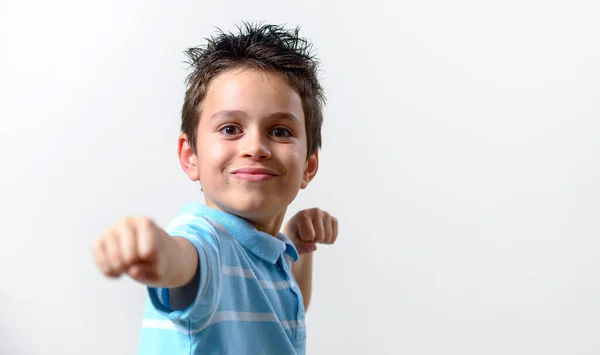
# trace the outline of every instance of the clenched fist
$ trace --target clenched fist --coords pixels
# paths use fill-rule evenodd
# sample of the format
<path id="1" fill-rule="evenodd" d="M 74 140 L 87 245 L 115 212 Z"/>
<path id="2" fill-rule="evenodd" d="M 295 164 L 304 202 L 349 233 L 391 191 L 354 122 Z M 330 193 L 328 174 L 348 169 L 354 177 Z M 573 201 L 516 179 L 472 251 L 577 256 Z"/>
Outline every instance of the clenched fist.
<path id="1" fill-rule="evenodd" d="M 327 244 L 332 244 L 336 241 L 338 233 L 338 223 L 337 219 L 329 214 L 329 213 L 318 208 L 313 208 L 300 211 L 291 218 L 284 229 L 284 234 L 288 236 L 294 243 L 299 253 L 301 254 L 313 252 L 317 249 L 316 243 Z"/>
<path id="2" fill-rule="evenodd" d="M 165 274 L 166 264 L 165 244 L 169 242 L 169 236 L 151 220 L 147 218 L 125 218 L 109 229 L 93 244 L 93 251 L 97 265 L 104 274 L 110 277 L 118 277 L 125 273 L 137 281 L 150 285 L 159 283 Z"/>

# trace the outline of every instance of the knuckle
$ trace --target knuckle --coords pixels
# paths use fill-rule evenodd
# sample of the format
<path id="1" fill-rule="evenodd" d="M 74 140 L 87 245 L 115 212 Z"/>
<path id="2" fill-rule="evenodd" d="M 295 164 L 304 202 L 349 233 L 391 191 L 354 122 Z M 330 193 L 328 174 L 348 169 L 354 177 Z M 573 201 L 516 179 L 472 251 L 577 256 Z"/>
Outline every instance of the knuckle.
<path id="1" fill-rule="evenodd" d="M 103 273 L 108 275 L 108 274 L 113 272 L 113 269 L 109 262 L 103 261 L 105 262 L 100 263 L 99 266 L 100 269 Z"/>
<path id="2" fill-rule="evenodd" d="M 144 248 L 139 252 L 139 257 L 142 259 L 149 259 L 155 256 L 156 255 L 158 250 L 156 244 L 152 242 L 148 242 Z"/>
<path id="3" fill-rule="evenodd" d="M 309 214 L 305 214 L 301 217 L 303 217 L 303 221 L 306 223 L 311 223 L 312 221 L 312 216 Z"/>
<path id="4" fill-rule="evenodd" d="M 126 265 L 130 265 L 135 259 L 135 258 L 133 254 L 134 253 L 129 252 L 125 253 L 124 254 L 122 257 L 122 262 Z"/>
<path id="5" fill-rule="evenodd" d="M 113 259 L 112 265 L 114 269 L 118 270 L 122 268 L 123 264 L 121 260 L 122 259 L 115 259 L 114 261 Z"/>
<path id="6" fill-rule="evenodd" d="M 308 233 L 301 235 L 300 239 L 303 241 L 308 242 L 310 242 L 314 240 L 314 235 L 313 237 L 312 233 Z"/>
<path id="7" fill-rule="evenodd" d="M 129 217 L 124 217 L 117 222 L 116 227 L 117 228 L 126 228 L 131 225 L 131 218 Z"/>
<path id="8" fill-rule="evenodd" d="M 139 238 L 147 243 L 153 247 L 155 243 L 156 245 L 156 233 L 152 232 L 154 231 L 150 229 L 143 229 L 140 234 L 139 232 L 138 238 Z"/>
<path id="9" fill-rule="evenodd" d="M 118 244 L 123 237 L 121 233 L 117 231 L 115 231 L 108 236 L 107 237 L 107 241 L 112 245 L 110 246 L 114 247 L 114 244 Z"/>
<path id="10" fill-rule="evenodd" d="M 137 219 L 137 226 L 144 228 L 149 228 L 153 226 L 153 222 L 151 218 L 145 217 L 141 217 Z"/>

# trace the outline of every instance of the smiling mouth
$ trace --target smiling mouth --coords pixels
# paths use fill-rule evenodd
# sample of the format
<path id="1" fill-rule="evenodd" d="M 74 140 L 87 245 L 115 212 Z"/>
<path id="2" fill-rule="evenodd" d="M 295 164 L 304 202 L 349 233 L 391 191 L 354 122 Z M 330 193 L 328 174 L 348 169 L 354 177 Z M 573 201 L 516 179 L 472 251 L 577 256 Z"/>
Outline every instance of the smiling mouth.
<path id="1" fill-rule="evenodd" d="M 242 168 L 232 171 L 232 175 L 238 179 L 250 182 L 259 182 L 271 180 L 280 174 L 276 171 L 266 168 L 252 167 Z"/>

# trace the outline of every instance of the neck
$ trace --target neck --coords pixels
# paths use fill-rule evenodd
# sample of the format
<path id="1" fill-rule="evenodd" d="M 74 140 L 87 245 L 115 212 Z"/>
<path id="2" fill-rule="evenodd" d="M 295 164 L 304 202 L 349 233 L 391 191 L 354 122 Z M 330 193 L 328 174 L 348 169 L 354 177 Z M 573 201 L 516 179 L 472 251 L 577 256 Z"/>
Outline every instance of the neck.
<path id="1" fill-rule="evenodd" d="M 269 218 L 254 219 L 248 218 L 243 217 L 245 216 L 239 216 L 245 219 L 251 224 L 258 230 L 264 232 L 273 236 L 277 236 L 281 229 L 281 228 L 285 214 L 285 210 L 278 214 Z"/>
<path id="2" fill-rule="evenodd" d="M 206 199 L 206 205 L 212 208 L 228 213 L 232 214 L 244 219 L 258 230 L 276 237 L 280 231 L 282 226 L 284 217 L 285 217 L 286 209 L 283 210 L 278 213 L 279 214 L 267 216 L 249 213 L 240 213 L 223 208 L 220 207 L 208 199 Z"/>

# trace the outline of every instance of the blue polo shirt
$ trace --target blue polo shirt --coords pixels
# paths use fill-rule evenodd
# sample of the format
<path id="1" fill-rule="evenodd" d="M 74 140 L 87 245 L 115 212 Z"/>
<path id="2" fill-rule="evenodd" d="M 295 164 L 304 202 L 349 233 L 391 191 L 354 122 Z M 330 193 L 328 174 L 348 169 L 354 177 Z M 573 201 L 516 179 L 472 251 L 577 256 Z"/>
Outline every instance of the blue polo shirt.
<path id="1" fill-rule="evenodd" d="M 236 216 L 199 204 L 188 204 L 183 207 L 179 216 L 173 219 L 165 231 L 170 235 L 185 238 L 191 242 L 197 250 L 199 257 L 198 287 L 193 303 L 184 309 L 176 310 L 171 309 L 168 289 L 149 288 L 139 344 L 138 354 L 285 354 L 305 354 L 305 316 L 302 295 L 291 271 L 291 263 L 299 258 L 297 251 L 290 239 L 280 233 L 277 238 L 259 231 L 246 221 Z"/>

